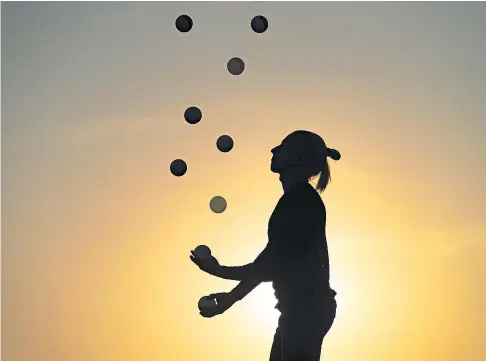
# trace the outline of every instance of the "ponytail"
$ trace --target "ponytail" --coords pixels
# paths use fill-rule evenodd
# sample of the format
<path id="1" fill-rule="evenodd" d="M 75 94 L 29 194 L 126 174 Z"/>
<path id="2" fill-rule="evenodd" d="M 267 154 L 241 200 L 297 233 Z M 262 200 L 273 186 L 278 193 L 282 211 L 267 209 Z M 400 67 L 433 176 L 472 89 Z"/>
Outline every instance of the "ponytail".
<path id="1" fill-rule="evenodd" d="M 320 193 L 322 193 L 326 188 L 331 179 L 330 169 L 327 157 L 325 157 L 322 166 L 320 173 L 318 182 L 316 188 L 316 190 Z M 340 153 L 335 149 L 327 148 L 327 156 L 336 161 L 340 159 L 341 157 Z"/>

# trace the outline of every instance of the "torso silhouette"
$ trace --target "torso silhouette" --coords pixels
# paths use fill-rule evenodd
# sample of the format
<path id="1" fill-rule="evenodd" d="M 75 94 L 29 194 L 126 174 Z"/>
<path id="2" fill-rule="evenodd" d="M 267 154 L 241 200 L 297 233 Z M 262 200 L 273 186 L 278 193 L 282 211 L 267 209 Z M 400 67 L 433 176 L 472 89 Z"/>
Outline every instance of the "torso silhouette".
<path id="1" fill-rule="evenodd" d="M 326 236 L 326 211 L 325 206 L 320 196 L 309 183 L 300 183 L 295 185 L 280 198 L 270 218 L 268 226 L 268 243 L 265 249 L 255 261 L 265 263 L 271 270 L 271 278 L 278 303 L 275 307 L 281 311 L 289 310 L 295 308 L 308 307 L 317 303 L 321 303 L 335 296 L 335 292 L 330 288 L 329 280 L 330 274 L 328 250 Z"/>
<path id="2" fill-rule="evenodd" d="M 223 266 L 226 279 L 272 281 L 278 302 L 276 308 L 287 313 L 306 309 L 311 310 L 322 306 L 333 305 L 336 293 L 329 286 L 329 261 L 326 234 L 326 210 L 321 198 L 309 183 L 298 183 L 285 193 L 278 202 L 270 218 L 268 226 L 268 236 L 269 240 L 265 248 L 252 263 L 244 266 L 229 267 Z"/>

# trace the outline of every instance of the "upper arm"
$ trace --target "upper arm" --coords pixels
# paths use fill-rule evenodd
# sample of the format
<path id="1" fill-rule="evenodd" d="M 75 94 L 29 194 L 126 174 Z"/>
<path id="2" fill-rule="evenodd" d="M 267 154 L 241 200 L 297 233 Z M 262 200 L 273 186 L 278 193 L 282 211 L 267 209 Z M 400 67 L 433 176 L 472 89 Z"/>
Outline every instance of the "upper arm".
<path id="1" fill-rule="evenodd" d="M 253 262 L 254 267 L 257 269 L 257 273 L 261 276 L 261 281 L 269 281 L 273 280 L 273 274 L 275 270 L 276 253 L 274 251 L 271 243 L 269 242 L 266 246 Z"/>

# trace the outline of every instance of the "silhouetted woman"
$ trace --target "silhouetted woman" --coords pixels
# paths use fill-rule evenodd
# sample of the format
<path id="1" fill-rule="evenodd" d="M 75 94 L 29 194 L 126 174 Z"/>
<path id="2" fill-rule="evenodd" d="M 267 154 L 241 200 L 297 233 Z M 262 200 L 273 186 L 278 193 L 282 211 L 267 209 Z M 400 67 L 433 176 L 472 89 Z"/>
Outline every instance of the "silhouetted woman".
<path id="1" fill-rule="evenodd" d="M 204 260 L 196 259 L 193 254 L 189 257 L 202 270 L 214 276 L 225 279 L 242 281 L 230 292 L 214 294 L 207 296 L 217 300 L 217 307 L 201 310 L 201 316 L 211 317 L 224 312 L 236 302 L 242 299 L 262 282 L 272 281 L 277 301 L 276 308 L 281 312 L 270 355 L 270 361 L 319 361 L 323 339 L 333 324 L 336 314 L 336 293 L 330 286 L 329 260 L 325 228 L 326 224 L 326 209 L 318 192 L 324 191 L 331 177 L 327 157 L 339 161 L 341 155 L 337 150 L 328 148 L 322 138 L 316 134 L 308 131 L 298 130 L 287 136 L 280 145 L 272 149 L 271 171 L 278 174 L 283 187 L 284 193 L 277 203 L 268 223 L 268 244 L 254 262 L 243 266 L 233 267 L 221 266 L 214 257 Z M 310 179 L 320 174 L 316 189 L 309 184 Z"/>

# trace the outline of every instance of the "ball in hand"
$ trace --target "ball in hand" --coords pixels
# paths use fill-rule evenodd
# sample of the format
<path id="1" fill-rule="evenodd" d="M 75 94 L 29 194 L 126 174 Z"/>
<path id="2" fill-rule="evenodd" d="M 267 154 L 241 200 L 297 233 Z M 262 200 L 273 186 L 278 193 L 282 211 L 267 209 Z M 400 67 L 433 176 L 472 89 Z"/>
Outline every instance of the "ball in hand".
<path id="1" fill-rule="evenodd" d="M 200 311 L 213 308 L 217 305 L 216 300 L 207 298 L 206 296 L 205 296 L 201 298 L 198 303 L 198 307 Z"/>
<path id="2" fill-rule="evenodd" d="M 210 248 L 204 245 L 200 245 L 196 247 L 194 251 L 194 256 L 198 259 L 205 259 L 211 257 L 211 252 Z"/>

